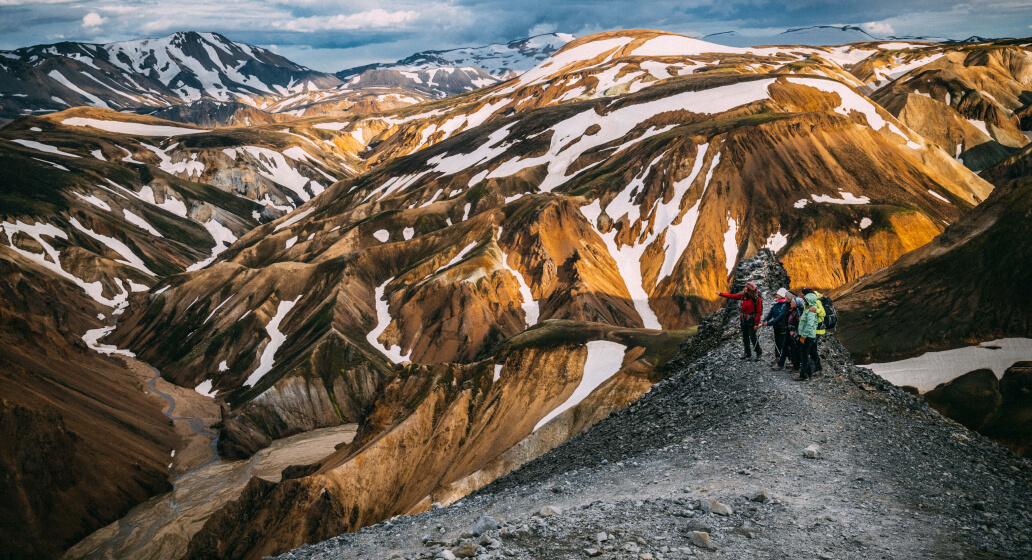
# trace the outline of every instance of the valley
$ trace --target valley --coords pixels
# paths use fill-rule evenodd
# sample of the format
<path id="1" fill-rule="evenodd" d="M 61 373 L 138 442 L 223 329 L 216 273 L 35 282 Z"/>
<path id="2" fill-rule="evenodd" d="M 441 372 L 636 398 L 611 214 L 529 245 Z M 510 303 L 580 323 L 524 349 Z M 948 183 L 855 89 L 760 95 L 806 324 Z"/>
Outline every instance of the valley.
<path id="1" fill-rule="evenodd" d="M 822 390 L 854 396 L 835 414 L 860 416 L 883 405 L 935 432 L 935 446 L 949 445 L 944 422 L 925 402 L 953 419 L 972 417 L 962 395 L 991 393 L 997 400 L 967 426 L 1024 455 L 1030 444 L 1022 434 L 1027 421 L 1026 375 L 1029 283 L 1023 240 L 1028 224 L 1031 53 L 1028 41 L 941 42 L 869 40 L 841 45 L 724 46 L 672 33 L 637 29 L 584 36 L 551 33 L 502 44 L 418 53 L 398 61 L 325 73 L 214 33 L 179 32 L 164 38 L 106 44 L 64 43 L 4 51 L 0 89 L 0 230 L 0 321 L 4 323 L 0 463 L 14 490 L 0 502 L 0 519 L 19 519 L 0 534 L 20 558 L 262 558 L 373 526 L 384 532 L 398 515 L 425 519 L 506 489 L 630 413 L 695 366 L 686 351 L 725 335 L 704 327 L 729 309 L 717 295 L 761 263 L 794 289 L 810 286 L 832 295 L 842 318 Z M 915 545 L 915 555 L 1024 550 L 1022 542 L 959 544 L 930 516 L 944 549 Z M 1008 345 L 1000 363 L 979 356 L 944 369 L 929 352 L 951 352 L 980 343 Z M 39 476 L 40 457 L 20 442 L 25 433 L 68 465 Z M 923 396 L 919 401 L 853 365 L 852 359 Z M 780 381 L 741 390 L 803 397 Z M 834 546 L 857 553 L 881 548 L 859 536 Z M 677 453 L 695 456 L 707 449 L 690 437 Z M 923 429 L 905 426 L 885 437 L 894 442 Z M 916 500 L 888 479 L 890 499 Z M 781 504 L 791 504 L 792 484 L 775 487 Z M 845 508 L 834 514 L 868 523 L 870 517 Z M 967 431 L 972 447 L 991 449 L 987 439 Z M 517 529 L 526 548 L 540 531 Z M 964 376 L 987 367 L 996 377 Z M 669 501 L 672 485 L 651 497 Z M 804 551 L 779 541 L 773 550 Z M 59 535 L 41 532 L 60 521 Z M 697 476 L 717 477 L 707 464 Z"/>

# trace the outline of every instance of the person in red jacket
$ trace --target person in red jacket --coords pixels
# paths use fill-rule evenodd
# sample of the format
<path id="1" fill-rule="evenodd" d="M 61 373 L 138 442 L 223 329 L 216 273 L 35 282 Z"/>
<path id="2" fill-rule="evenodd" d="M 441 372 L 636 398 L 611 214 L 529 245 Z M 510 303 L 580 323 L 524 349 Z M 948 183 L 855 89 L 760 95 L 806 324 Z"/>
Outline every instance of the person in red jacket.
<path id="1" fill-rule="evenodd" d="M 762 357 L 762 349 L 759 344 L 756 333 L 756 327 L 761 323 L 762 311 L 762 301 L 755 283 L 749 282 L 742 293 L 733 294 L 717 292 L 719 296 L 736 300 L 741 300 L 740 311 L 740 324 L 743 338 L 744 352 L 742 359 L 751 359 L 751 350 L 755 346 L 756 362 Z"/>

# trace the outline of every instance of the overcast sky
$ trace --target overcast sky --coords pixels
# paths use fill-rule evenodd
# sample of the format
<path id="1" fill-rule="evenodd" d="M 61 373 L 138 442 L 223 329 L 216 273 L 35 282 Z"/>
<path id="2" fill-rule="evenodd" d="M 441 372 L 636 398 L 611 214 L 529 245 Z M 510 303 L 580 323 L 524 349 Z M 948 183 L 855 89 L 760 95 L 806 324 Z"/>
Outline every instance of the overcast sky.
<path id="1" fill-rule="evenodd" d="M 580 0 L 565 2 L 561 0 L 389 0 L 377 2 L 366 0 L 258 0 L 120 0 L 0 0 L 0 50 L 64 40 L 104 42 L 162 36 L 179 30 L 216 31 L 236 41 L 265 46 L 297 62 L 319 70 L 334 71 L 370 62 L 393 61 L 418 51 L 501 42 L 556 30 L 581 36 L 599 31 L 628 28 L 649 28 L 700 36 L 725 31 L 769 37 L 787 28 L 823 24 L 857 24 L 878 37 L 912 35 L 964 38 L 974 35 L 1023 37 L 1032 35 L 1032 0 L 971 0 L 962 3 L 934 0 Z"/>

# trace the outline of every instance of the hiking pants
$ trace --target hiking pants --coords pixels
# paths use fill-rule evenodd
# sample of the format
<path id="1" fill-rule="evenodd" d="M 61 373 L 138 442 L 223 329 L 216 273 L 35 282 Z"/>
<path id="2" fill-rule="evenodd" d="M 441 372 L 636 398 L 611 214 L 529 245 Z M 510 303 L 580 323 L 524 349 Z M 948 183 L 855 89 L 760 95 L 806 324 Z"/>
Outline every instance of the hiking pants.
<path id="1" fill-rule="evenodd" d="M 815 371 L 822 369 L 822 365 L 819 350 L 819 343 L 822 335 L 818 335 L 814 338 L 814 342 L 809 351 L 809 360 L 812 366 Z"/>
<path id="2" fill-rule="evenodd" d="M 795 336 L 790 335 L 786 332 L 783 339 L 784 344 L 783 349 L 777 364 L 780 367 L 784 367 L 787 360 L 790 360 L 793 368 L 798 369 L 800 364 L 799 347 L 799 342 Z"/>
<path id="3" fill-rule="evenodd" d="M 778 329 L 776 326 L 773 331 L 774 344 L 775 348 L 775 358 L 780 359 L 787 350 L 787 331 L 783 329 Z"/>
<path id="4" fill-rule="evenodd" d="M 802 345 L 800 354 L 801 362 L 801 367 L 799 376 L 804 379 L 808 379 L 812 377 L 814 363 L 810 357 L 815 353 L 816 343 L 817 342 L 815 338 L 807 338 L 805 342 Z"/>
<path id="5" fill-rule="evenodd" d="M 744 351 L 745 356 L 750 357 L 752 353 L 752 347 L 755 347 L 757 358 L 762 355 L 762 350 L 758 342 L 755 323 L 753 317 L 742 317 L 740 321 L 743 339 Z"/>

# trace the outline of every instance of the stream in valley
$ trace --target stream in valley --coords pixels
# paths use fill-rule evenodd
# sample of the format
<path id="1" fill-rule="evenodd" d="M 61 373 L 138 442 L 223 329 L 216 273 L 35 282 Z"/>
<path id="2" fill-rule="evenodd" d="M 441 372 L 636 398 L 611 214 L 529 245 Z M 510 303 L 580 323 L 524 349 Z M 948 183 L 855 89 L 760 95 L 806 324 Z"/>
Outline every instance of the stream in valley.
<path id="1" fill-rule="evenodd" d="M 284 468 L 293 465 L 310 464 L 333 452 L 337 445 L 352 441 L 357 428 L 355 424 L 319 429 L 274 441 L 271 446 L 258 452 L 248 460 L 227 461 L 217 456 L 218 432 L 208 427 L 201 418 L 174 416 L 178 400 L 194 400 L 193 394 L 210 406 L 211 398 L 173 386 L 177 394 L 173 395 L 159 389 L 160 376 L 156 375 L 145 383 L 146 388 L 169 403 L 165 415 L 175 422 L 188 422 L 190 432 L 208 439 L 212 456 L 194 454 L 199 465 L 176 477 L 171 492 L 154 497 L 132 509 L 125 517 L 96 531 L 67 551 L 64 558 L 176 560 L 185 554 L 190 540 L 212 513 L 238 497 L 252 476 L 278 482 Z M 136 361 L 137 371 L 141 365 L 156 374 L 152 368 Z M 198 408 L 196 403 L 188 403 L 187 410 Z"/>

